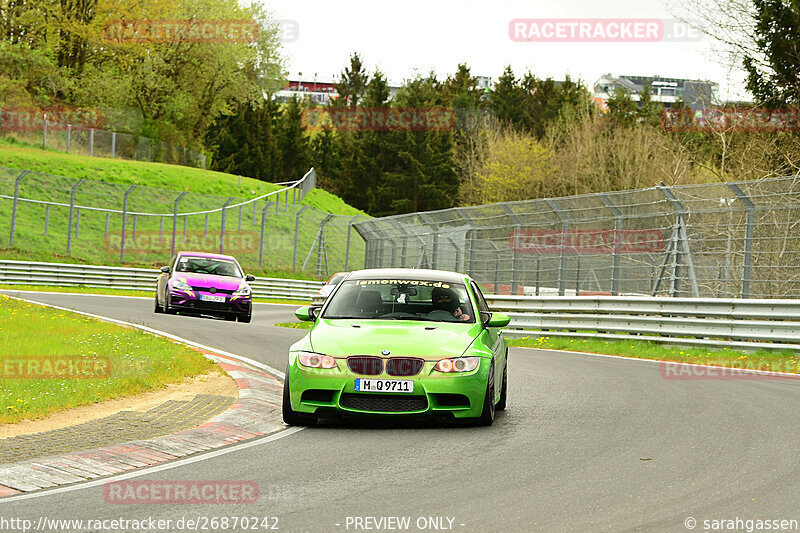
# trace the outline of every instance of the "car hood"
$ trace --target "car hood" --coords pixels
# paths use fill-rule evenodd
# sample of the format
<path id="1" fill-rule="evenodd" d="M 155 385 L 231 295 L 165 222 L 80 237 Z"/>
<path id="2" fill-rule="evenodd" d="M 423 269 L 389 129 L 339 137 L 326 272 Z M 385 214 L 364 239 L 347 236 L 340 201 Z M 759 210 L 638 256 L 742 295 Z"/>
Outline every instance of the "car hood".
<path id="1" fill-rule="evenodd" d="M 197 288 L 208 288 L 212 287 L 220 289 L 234 291 L 239 287 L 243 279 L 234 277 L 205 274 L 185 273 L 177 273 L 172 279 L 184 279 L 190 286 Z"/>
<path id="2" fill-rule="evenodd" d="M 310 332 L 310 340 L 312 348 L 315 352 L 329 354 L 335 356 L 360 355 L 370 355 L 381 356 L 383 350 L 389 350 L 392 356 L 408 356 L 428 358 L 460 357 L 481 331 L 480 324 L 377 320 L 339 319 L 321 319 Z"/>

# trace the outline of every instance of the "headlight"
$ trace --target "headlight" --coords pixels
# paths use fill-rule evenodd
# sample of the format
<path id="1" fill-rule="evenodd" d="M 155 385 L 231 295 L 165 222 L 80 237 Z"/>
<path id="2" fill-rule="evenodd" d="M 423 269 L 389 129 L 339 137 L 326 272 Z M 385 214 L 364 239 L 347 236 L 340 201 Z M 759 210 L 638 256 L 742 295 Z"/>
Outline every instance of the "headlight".
<path id="1" fill-rule="evenodd" d="M 476 369 L 480 362 L 480 357 L 458 357 L 460 358 L 442 359 L 434 367 L 435 370 L 445 373 L 449 373 L 468 372 Z"/>
<path id="2" fill-rule="evenodd" d="M 233 292 L 232 296 L 250 296 L 251 294 L 251 289 L 248 285 L 243 283 L 237 290 Z"/>
<path id="3" fill-rule="evenodd" d="M 192 287 L 185 282 L 181 280 L 174 280 L 172 284 L 172 288 L 175 289 L 186 291 L 193 291 Z"/>
<path id="4" fill-rule="evenodd" d="M 298 352 L 298 359 L 301 365 L 306 367 L 315 368 L 331 369 L 336 367 L 335 359 L 329 355 L 321 354 L 310 352 Z"/>

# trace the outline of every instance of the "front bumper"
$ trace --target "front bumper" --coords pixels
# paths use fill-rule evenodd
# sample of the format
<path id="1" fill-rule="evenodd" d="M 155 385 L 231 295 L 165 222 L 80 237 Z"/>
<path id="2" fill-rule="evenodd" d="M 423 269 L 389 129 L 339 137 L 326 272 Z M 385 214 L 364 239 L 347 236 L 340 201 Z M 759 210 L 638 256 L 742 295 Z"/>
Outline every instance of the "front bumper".
<path id="1" fill-rule="evenodd" d="M 322 415 L 327 414 L 352 415 L 386 415 L 390 416 L 405 415 L 430 416 L 443 415 L 459 418 L 478 418 L 482 412 L 491 362 L 491 358 L 481 358 L 481 363 L 474 371 L 465 373 L 443 373 L 433 370 L 434 362 L 426 362 L 421 372 L 413 377 L 391 376 L 384 373 L 376 376 L 357 375 L 348 369 L 345 359 L 337 359 L 337 369 L 314 369 L 301 366 L 296 358 L 290 364 L 286 377 L 290 392 L 291 407 L 295 412 Z M 414 393 L 369 393 L 355 391 L 355 378 L 392 379 L 408 379 L 414 381 Z"/>
<path id="2" fill-rule="evenodd" d="M 186 291 L 175 289 L 170 290 L 170 307 L 179 310 L 202 313 L 203 312 L 213 313 L 232 314 L 243 316 L 251 314 L 252 304 L 251 297 L 245 297 L 233 296 L 229 294 L 214 293 L 203 291 Z M 225 296 L 225 302 L 217 302 L 203 301 L 202 295 Z"/>

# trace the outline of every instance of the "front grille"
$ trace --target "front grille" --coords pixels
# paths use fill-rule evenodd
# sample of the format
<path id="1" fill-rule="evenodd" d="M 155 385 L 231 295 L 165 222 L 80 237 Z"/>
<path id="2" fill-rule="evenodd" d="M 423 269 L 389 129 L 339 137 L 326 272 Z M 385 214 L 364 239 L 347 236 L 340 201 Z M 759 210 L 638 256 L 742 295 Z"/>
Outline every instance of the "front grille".
<path id="1" fill-rule="evenodd" d="M 340 398 L 340 403 L 343 407 L 353 409 L 364 411 L 381 412 L 398 412 L 423 411 L 427 409 L 428 405 L 426 396 L 405 396 L 385 394 L 365 394 L 343 393 Z"/>
<path id="2" fill-rule="evenodd" d="M 207 292 L 213 294 L 224 295 L 228 295 L 232 294 L 235 290 L 229 290 L 217 288 L 213 291 L 210 290 L 210 288 L 202 287 L 196 287 L 192 286 L 192 289 L 196 292 Z"/>
<path id="3" fill-rule="evenodd" d="M 412 376 L 418 374 L 422 369 L 424 365 L 424 360 L 417 358 L 406 358 L 399 357 L 395 358 L 390 358 L 386 364 L 386 374 L 394 376 Z"/>
<path id="4" fill-rule="evenodd" d="M 347 357 L 348 368 L 354 373 L 362 375 L 379 375 L 383 369 L 383 361 L 380 357 L 364 356 Z"/>

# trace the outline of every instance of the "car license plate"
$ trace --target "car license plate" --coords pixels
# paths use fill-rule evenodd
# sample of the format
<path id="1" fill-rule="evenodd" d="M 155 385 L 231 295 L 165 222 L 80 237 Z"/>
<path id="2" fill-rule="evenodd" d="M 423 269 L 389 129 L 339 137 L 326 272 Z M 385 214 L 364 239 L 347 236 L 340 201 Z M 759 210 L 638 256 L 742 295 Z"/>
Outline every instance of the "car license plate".
<path id="1" fill-rule="evenodd" d="M 216 302 L 220 302 L 224 303 L 226 300 L 225 296 L 217 295 L 201 295 L 200 297 L 201 301 Z"/>
<path id="2" fill-rule="evenodd" d="M 395 393 L 413 393 L 414 389 L 414 380 L 371 379 L 367 379 L 357 378 L 355 381 L 355 391 L 360 392 Z"/>

